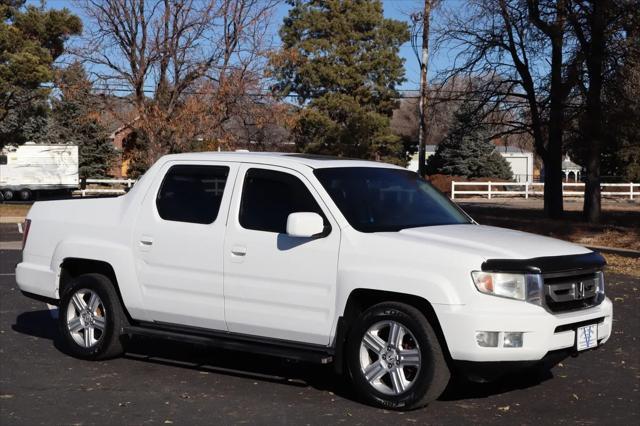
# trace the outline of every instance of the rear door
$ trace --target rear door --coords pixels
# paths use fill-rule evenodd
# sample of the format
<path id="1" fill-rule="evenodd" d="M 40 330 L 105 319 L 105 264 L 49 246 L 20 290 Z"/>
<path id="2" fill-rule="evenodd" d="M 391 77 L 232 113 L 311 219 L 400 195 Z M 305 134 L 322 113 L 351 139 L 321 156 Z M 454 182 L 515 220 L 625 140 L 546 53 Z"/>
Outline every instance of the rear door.
<path id="1" fill-rule="evenodd" d="M 334 318 L 337 267 L 340 238 L 340 229 L 309 182 L 299 173 L 290 169 L 261 165 L 243 165 L 239 173 L 229 218 L 224 251 L 226 319 L 229 331 L 272 338 L 327 345 Z M 286 221 L 289 214 L 296 212 L 317 212 L 325 218 L 325 235 L 308 238 L 289 237 L 286 233 Z"/>
<path id="2" fill-rule="evenodd" d="M 149 318 L 155 321 L 221 330 L 227 330 L 224 317 L 223 278 L 223 249 L 226 219 L 237 168 L 234 163 L 208 162 L 171 162 L 166 164 L 147 194 L 140 209 L 135 228 L 133 242 L 138 280 L 142 290 L 144 307 Z"/>

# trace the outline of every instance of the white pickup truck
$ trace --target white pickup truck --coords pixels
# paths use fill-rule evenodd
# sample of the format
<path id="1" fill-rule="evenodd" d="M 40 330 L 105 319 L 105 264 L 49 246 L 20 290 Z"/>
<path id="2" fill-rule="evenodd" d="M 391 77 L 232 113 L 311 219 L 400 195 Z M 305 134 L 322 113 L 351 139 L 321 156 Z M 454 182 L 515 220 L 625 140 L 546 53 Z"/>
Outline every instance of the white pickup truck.
<path id="1" fill-rule="evenodd" d="M 408 409 L 422 406 L 439 397 L 456 369 L 476 374 L 538 362 L 560 353 L 581 351 L 602 345 L 612 333 L 612 304 L 604 293 L 603 258 L 593 251 L 567 242 L 511 230 L 479 225 L 416 174 L 388 164 L 295 154 L 195 153 L 163 156 L 128 193 L 118 198 L 40 202 L 33 205 L 26 221 L 23 260 L 16 268 L 16 280 L 24 294 L 59 306 L 59 324 L 67 350 L 78 358 L 103 359 L 121 354 L 126 336 L 147 335 L 323 363 L 333 362 L 337 371 L 347 373 L 359 394 L 366 402 L 390 408 Z"/>

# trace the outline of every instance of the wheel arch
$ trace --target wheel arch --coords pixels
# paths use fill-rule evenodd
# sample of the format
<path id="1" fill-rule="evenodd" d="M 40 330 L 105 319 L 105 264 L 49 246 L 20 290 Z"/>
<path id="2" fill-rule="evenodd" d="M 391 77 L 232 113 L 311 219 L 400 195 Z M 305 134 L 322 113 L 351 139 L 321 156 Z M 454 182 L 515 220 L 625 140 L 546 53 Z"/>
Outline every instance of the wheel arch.
<path id="1" fill-rule="evenodd" d="M 96 272 L 104 274 L 112 281 L 116 289 L 126 315 L 141 320 L 147 319 L 143 311 L 142 293 L 137 278 L 135 266 L 135 257 L 128 246 L 118 241 L 110 242 L 100 238 L 78 238 L 73 236 L 59 242 L 53 250 L 50 263 L 50 269 L 54 274 L 54 294 L 59 298 L 68 278 L 65 274 L 71 274 L 71 277 L 77 276 L 79 272 L 86 273 Z"/>
<path id="2" fill-rule="evenodd" d="M 109 279 L 113 286 L 118 296 L 119 301 L 123 311 L 128 321 L 133 321 L 128 312 L 122 296 L 115 271 L 111 264 L 105 261 L 84 258 L 72 257 L 68 257 L 63 259 L 60 265 L 60 271 L 58 287 L 58 293 L 61 297 L 65 289 L 73 280 L 82 275 L 91 273 L 103 275 Z"/>
<path id="3" fill-rule="evenodd" d="M 349 295 L 344 310 L 343 315 L 339 317 L 334 340 L 335 355 L 334 364 L 335 370 L 338 374 L 342 374 L 344 370 L 345 354 L 345 343 L 351 327 L 357 317 L 368 308 L 382 302 L 400 302 L 414 307 L 424 314 L 427 320 L 431 325 L 435 332 L 448 364 L 452 366 L 452 360 L 444 334 L 437 315 L 430 302 L 426 299 L 416 295 L 375 289 L 361 288 L 355 288 Z"/>

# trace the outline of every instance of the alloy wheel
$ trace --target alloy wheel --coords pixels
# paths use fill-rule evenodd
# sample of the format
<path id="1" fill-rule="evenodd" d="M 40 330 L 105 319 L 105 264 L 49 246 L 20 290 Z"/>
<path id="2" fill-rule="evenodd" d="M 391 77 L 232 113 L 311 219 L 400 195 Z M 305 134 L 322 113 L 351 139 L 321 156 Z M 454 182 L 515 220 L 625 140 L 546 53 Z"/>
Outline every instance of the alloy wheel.
<path id="1" fill-rule="evenodd" d="M 106 312 L 102 301 L 96 292 L 88 289 L 80 289 L 74 293 L 69 302 L 67 309 L 67 328 L 74 341 L 80 346 L 84 348 L 90 348 L 96 345 L 100 340 L 104 334 L 106 323 Z"/>
<path id="2" fill-rule="evenodd" d="M 410 330 L 398 322 L 389 320 L 373 324 L 364 334 L 360 346 L 360 365 L 362 374 L 372 387 L 384 394 L 397 396 L 404 393 L 416 382 L 421 366 L 421 354 L 419 346 L 415 337 Z"/>

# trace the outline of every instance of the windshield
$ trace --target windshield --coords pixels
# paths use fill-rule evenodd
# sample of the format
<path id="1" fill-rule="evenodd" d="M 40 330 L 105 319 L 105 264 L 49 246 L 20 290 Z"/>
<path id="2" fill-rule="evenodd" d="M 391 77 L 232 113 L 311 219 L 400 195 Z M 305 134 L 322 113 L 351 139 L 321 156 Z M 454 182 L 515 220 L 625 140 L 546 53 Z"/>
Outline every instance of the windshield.
<path id="1" fill-rule="evenodd" d="M 403 170 L 377 167 L 318 168 L 314 173 L 352 227 L 361 232 L 391 232 L 409 228 L 439 225 L 458 224 L 470 224 L 469 218 L 443 195 L 415 173 Z"/>

